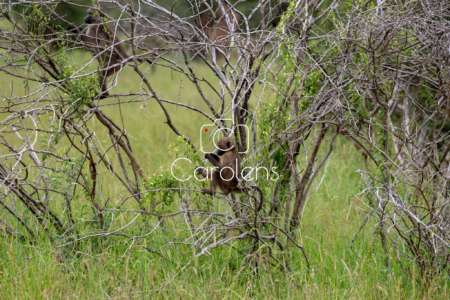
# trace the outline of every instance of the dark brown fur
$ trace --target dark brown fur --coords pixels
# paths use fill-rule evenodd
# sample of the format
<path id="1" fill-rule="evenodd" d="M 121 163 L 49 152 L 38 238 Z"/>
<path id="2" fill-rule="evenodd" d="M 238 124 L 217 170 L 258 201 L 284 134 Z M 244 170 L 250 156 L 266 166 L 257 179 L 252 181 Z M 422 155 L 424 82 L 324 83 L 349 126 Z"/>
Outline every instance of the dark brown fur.
<path id="1" fill-rule="evenodd" d="M 108 96 L 107 87 L 107 78 L 120 70 L 123 66 L 122 61 L 129 58 L 129 57 L 120 41 L 112 29 L 113 24 L 107 24 L 102 19 L 105 15 L 104 9 L 89 8 L 88 11 L 88 15 L 84 18 L 84 22 L 89 25 L 88 30 L 81 30 L 81 28 L 72 24 L 68 24 L 68 29 L 78 35 L 84 45 L 94 50 L 94 52 L 100 65 L 104 70 L 100 75 L 101 94 L 99 98 L 104 98 Z"/>
<path id="2" fill-rule="evenodd" d="M 241 171 L 239 154 L 238 153 L 237 146 L 234 140 L 228 137 L 224 137 L 218 141 L 217 145 L 218 147 L 216 153 L 209 153 L 205 154 L 205 158 L 212 163 L 215 168 L 213 174 L 205 174 L 204 170 L 196 168 L 197 172 L 206 178 L 211 178 L 210 189 L 202 189 L 202 192 L 207 194 L 214 195 L 218 187 L 223 193 L 227 195 L 230 193 L 241 193 L 242 191 L 238 186 L 239 182 L 238 177 Z"/>
<path id="3" fill-rule="evenodd" d="M 286 2 L 280 1 L 282 3 L 277 4 L 277 9 L 276 14 L 273 20 L 272 21 L 272 25 L 273 27 L 277 27 L 283 15 L 288 9 L 290 5 L 290 2 Z"/>

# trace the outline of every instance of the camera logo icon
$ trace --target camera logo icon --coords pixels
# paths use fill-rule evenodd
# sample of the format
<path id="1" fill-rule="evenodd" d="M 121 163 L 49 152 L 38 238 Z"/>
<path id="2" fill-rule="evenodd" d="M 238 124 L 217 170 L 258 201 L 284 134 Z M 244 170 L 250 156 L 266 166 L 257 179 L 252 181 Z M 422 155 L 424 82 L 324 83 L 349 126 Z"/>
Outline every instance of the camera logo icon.
<path id="1" fill-rule="evenodd" d="M 200 149 L 204 154 L 213 152 L 218 149 L 217 143 L 221 138 L 226 136 L 230 137 L 233 133 L 232 129 L 226 127 L 227 121 L 232 122 L 232 119 L 219 119 L 214 121 L 214 124 L 206 124 L 200 127 Z M 234 130 L 241 130 L 238 128 L 242 128 L 245 131 L 247 140 L 246 147 L 243 152 L 239 151 L 238 154 L 243 154 L 248 153 L 250 141 L 250 132 L 249 128 L 245 125 L 236 125 L 237 128 Z M 223 150 L 228 150 L 226 149 L 220 149 Z"/>

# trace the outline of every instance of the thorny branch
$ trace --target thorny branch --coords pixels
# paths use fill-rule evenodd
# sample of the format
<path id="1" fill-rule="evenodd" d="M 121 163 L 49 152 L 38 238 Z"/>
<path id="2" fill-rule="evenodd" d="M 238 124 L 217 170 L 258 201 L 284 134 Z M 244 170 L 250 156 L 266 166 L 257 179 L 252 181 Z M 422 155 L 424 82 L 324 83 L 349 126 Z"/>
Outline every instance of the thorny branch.
<path id="1" fill-rule="evenodd" d="M 339 1 L 292 1 L 287 11 L 281 10 L 281 1 L 256 1 L 245 10 L 239 1 L 176 1 L 165 6 L 151 1 L 116 1 L 97 1 L 107 13 L 103 21 L 128 51 L 128 57 L 116 65 L 96 66 L 95 52 L 57 23 L 70 24 L 52 1 L 10 1 L 0 4 L 1 24 L 6 24 L 0 31 L 0 71 L 6 80 L 0 110 L 0 205 L 0 226 L 6 234 L 34 240 L 38 232 L 44 231 L 58 248 L 74 245 L 87 238 L 117 236 L 131 241 L 128 252 L 138 240 L 150 240 L 149 251 L 162 257 L 169 246 L 190 246 L 195 256 L 210 255 L 213 248 L 228 246 L 237 249 L 254 267 L 275 266 L 289 270 L 288 252 L 295 248 L 302 253 L 309 268 L 307 253 L 297 238 L 311 186 L 334 150 L 334 141 L 339 136 L 346 137 L 366 158 L 367 171 L 359 171 L 366 187 L 361 191 L 385 246 L 388 239 L 406 257 L 416 262 L 424 275 L 442 271 L 449 262 L 449 194 L 450 40 L 450 4 L 444 1 L 354 1 L 350 4 Z M 199 155 L 194 138 L 181 129 L 170 112 L 169 106 L 178 105 L 194 118 L 203 117 L 216 125 L 216 129 L 234 137 L 242 154 L 243 164 L 277 169 L 278 178 L 259 178 L 249 171 L 240 183 L 247 192 L 237 197 L 218 196 L 211 201 L 202 196 L 198 183 L 171 181 L 174 185 L 152 187 L 143 163 L 133 149 L 130 134 L 121 122 L 103 111 L 105 106 L 116 107 L 122 115 L 127 104 L 140 103 L 145 107 L 148 101 L 156 101 L 171 132 L 182 139 L 193 156 Z M 206 110 L 175 99 L 164 99 L 161 91 L 146 75 L 165 67 L 191 82 Z M 97 100 L 100 89 L 98 75 L 118 66 L 120 71 L 109 78 L 108 91 L 121 85 L 118 75 L 127 67 L 140 79 L 140 90 L 110 94 L 109 99 Z M 170 223 L 184 234 L 161 245 L 154 237 Z M 93 209 L 88 221 L 83 220 L 74 208 L 87 203 Z M 85 48 L 92 53 L 83 65 L 73 62 L 73 53 L 81 53 Z M 120 187 L 120 192 L 112 196 L 104 192 L 106 180 Z M 97 119 L 107 133 L 106 137 L 88 121 Z M 198 70 L 199 65 L 206 67 L 212 76 L 205 77 Z M 84 7 L 76 1 L 64 1 L 69 6 Z M 98 56 L 113 50 L 99 47 Z M 117 223 L 119 214 L 127 224 Z"/>

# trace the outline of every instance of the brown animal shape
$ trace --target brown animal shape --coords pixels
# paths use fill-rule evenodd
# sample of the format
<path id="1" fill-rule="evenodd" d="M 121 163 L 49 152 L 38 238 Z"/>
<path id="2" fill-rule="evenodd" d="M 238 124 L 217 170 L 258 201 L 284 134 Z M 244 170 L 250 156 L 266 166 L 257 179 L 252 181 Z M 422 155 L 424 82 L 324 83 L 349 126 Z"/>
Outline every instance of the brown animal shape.
<path id="1" fill-rule="evenodd" d="M 93 50 L 98 61 L 103 70 L 100 74 L 100 79 L 101 93 L 99 97 L 101 99 L 109 96 L 107 89 L 107 78 L 120 70 L 124 67 L 123 61 L 129 58 L 120 40 L 117 38 L 115 33 L 112 29 L 112 24 L 108 24 L 104 22 L 105 14 L 104 10 L 100 8 L 88 8 L 88 15 L 84 18 L 84 22 L 90 26 L 86 29 L 81 31 L 81 27 L 71 24 L 67 25 L 69 30 L 78 35 L 84 45 L 92 49 Z"/>
<path id="2" fill-rule="evenodd" d="M 216 18 L 214 22 L 212 19 L 213 17 L 208 13 L 203 13 L 197 20 L 199 28 L 203 30 L 208 39 L 212 41 L 215 41 L 218 47 L 221 51 L 217 50 L 216 53 L 217 58 L 223 57 L 222 51 L 225 54 L 226 47 L 230 44 L 231 38 L 231 31 L 236 28 L 237 28 L 240 17 L 233 12 L 225 3 L 221 3 L 221 4 L 215 14 Z M 229 24 L 230 24 L 232 28 L 233 27 L 230 31 Z"/>
<path id="3" fill-rule="evenodd" d="M 216 153 L 209 153 L 205 154 L 205 158 L 214 165 L 212 174 L 205 174 L 204 170 L 198 167 L 196 169 L 197 173 L 201 174 L 205 178 L 211 178 L 210 189 L 202 189 L 201 191 L 207 194 L 214 195 L 218 187 L 226 196 L 230 193 L 241 193 L 242 191 L 238 186 L 239 182 L 238 177 L 241 172 L 240 160 L 236 143 L 231 137 L 224 137 L 218 141 Z"/>

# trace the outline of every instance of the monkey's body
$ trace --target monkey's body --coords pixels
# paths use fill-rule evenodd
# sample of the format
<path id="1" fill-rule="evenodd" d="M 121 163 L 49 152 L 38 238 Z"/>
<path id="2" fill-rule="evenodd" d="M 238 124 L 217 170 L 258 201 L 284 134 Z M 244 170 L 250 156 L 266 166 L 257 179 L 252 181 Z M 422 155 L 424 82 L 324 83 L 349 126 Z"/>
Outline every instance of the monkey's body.
<path id="1" fill-rule="evenodd" d="M 211 176 L 207 176 L 204 171 L 197 168 L 196 169 L 202 176 L 211 178 L 210 189 L 202 189 L 202 192 L 207 194 L 214 195 L 218 187 L 223 193 L 227 195 L 231 193 L 241 193 L 242 191 L 238 186 L 239 182 L 238 177 L 241 171 L 240 164 L 240 160 L 236 144 L 234 140 L 228 137 L 221 138 L 217 144 L 218 148 L 216 152 L 218 154 L 210 153 L 205 154 L 205 158 L 213 164 L 215 168 Z"/>
<path id="2" fill-rule="evenodd" d="M 107 87 L 107 78 L 119 71 L 124 67 L 123 61 L 129 58 L 129 57 L 120 41 L 116 36 L 114 32 L 109 25 L 103 22 L 102 17 L 105 12 L 101 9 L 97 9 L 92 8 L 88 9 L 88 16 L 84 17 L 84 22 L 90 26 L 85 30 L 81 30 L 81 28 L 71 24 L 68 25 L 68 29 L 78 35 L 84 45 L 92 49 L 93 49 L 100 66 L 105 70 L 100 73 L 101 94 L 99 98 L 104 98 L 108 96 Z"/>

